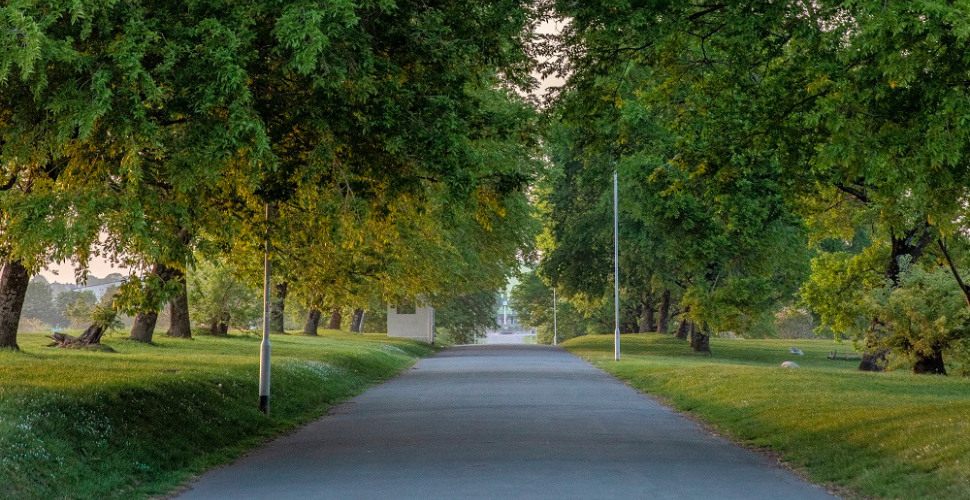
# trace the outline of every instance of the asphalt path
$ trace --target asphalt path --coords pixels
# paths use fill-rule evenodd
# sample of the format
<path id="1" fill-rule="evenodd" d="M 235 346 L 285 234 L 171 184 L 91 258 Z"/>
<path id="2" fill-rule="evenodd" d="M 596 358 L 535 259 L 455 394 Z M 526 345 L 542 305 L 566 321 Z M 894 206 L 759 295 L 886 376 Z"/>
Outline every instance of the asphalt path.
<path id="1" fill-rule="evenodd" d="M 833 497 L 775 464 L 772 460 L 719 438 L 562 349 L 546 346 L 485 345 L 456 347 L 424 360 L 404 374 L 333 409 L 329 415 L 290 435 L 277 439 L 233 464 L 205 474 L 177 498 L 190 499 L 286 499 L 345 498 L 349 499 L 574 498 L 821 499 Z"/>

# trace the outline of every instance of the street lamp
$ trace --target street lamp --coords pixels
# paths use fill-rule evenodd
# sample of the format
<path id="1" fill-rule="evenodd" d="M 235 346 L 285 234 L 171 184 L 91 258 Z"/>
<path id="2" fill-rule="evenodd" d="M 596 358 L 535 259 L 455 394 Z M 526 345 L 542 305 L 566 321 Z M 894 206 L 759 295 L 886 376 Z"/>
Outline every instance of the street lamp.
<path id="1" fill-rule="evenodd" d="M 269 415 L 270 388 L 271 354 L 271 347 L 269 338 L 270 322 L 270 262 L 269 255 L 270 251 L 269 228 L 267 223 L 264 251 L 264 273 L 263 332 L 260 350 L 259 381 L 259 407 L 262 412 Z M 266 203 L 266 220 L 268 224 L 270 217 L 270 205 Z"/>
<path id="2" fill-rule="evenodd" d="M 557 326 L 557 308 L 556 291 L 554 287 L 553 289 L 554 323 L 554 340 L 553 344 L 554 346 L 558 345 Z"/>
<path id="3" fill-rule="evenodd" d="M 615 361 L 620 360 L 620 339 L 619 316 L 619 290 L 618 281 L 619 275 L 618 252 L 618 199 L 617 176 L 616 170 L 614 170 L 613 182 L 614 200 L 614 289 L 615 311 L 615 350 L 614 348 Z"/>

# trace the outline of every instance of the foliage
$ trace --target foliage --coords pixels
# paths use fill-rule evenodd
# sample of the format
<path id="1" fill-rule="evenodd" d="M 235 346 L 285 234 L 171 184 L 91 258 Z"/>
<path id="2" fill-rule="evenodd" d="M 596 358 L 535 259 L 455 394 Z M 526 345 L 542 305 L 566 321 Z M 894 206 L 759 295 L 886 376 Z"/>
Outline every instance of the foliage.
<path id="1" fill-rule="evenodd" d="M 187 285 L 190 308 L 190 317 L 195 324 L 213 325 L 224 324 L 228 327 L 249 330 L 262 315 L 262 304 L 261 295 L 235 276 L 236 269 L 229 263 L 213 263 L 202 261 L 187 275 Z"/>
<path id="2" fill-rule="evenodd" d="M 0 140 L 3 174 L 17 187 L 0 195 L 4 253 L 23 260 L 32 269 L 50 261 L 71 258 L 83 266 L 94 252 L 139 271 L 124 285 L 115 304 L 131 313 L 156 311 L 178 290 L 150 268 L 184 271 L 196 259 L 233 255 L 255 280 L 263 240 L 270 234 L 276 281 L 291 283 L 308 307 L 442 291 L 454 285 L 471 290 L 483 281 L 501 281 L 520 247 L 529 241 L 525 191 L 536 161 L 535 117 L 531 107 L 511 89 L 531 86 L 525 43 L 535 17 L 529 0 L 485 4 L 361 1 L 293 4 L 261 0 L 247 3 L 151 2 L 145 5 L 113 2 L 12 2 L 1 10 L 4 50 L 0 56 Z M 479 273 L 470 285 L 454 277 Z M 264 218 L 267 204 L 275 208 L 271 221 Z M 405 252 L 422 243 L 430 252 Z"/>
<path id="3" fill-rule="evenodd" d="M 518 312 L 520 320 L 523 324 L 537 329 L 537 343 L 548 344 L 553 343 L 553 296 L 552 289 L 545 284 L 535 272 L 528 272 L 521 275 L 520 282 L 511 292 L 510 306 Z M 591 323 L 571 301 L 560 298 L 556 308 L 556 333 L 560 341 L 587 334 Z"/>
<path id="4" fill-rule="evenodd" d="M 878 316 L 894 333 L 886 342 L 903 353 L 913 353 L 923 356 L 930 356 L 947 348 L 960 340 L 970 337 L 970 313 L 965 299 L 947 268 L 939 267 L 928 271 L 912 266 L 904 270 L 899 286 L 882 288 L 871 297 Z"/>
<path id="5" fill-rule="evenodd" d="M 96 297 L 92 291 L 67 291 L 58 295 L 58 302 L 64 304 L 62 315 L 70 321 L 71 328 L 78 329 L 82 329 L 92 322 L 93 316 L 98 302 Z"/>
<path id="6" fill-rule="evenodd" d="M 479 291 L 441 299 L 435 306 L 435 320 L 436 334 L 440 333 L 450 344 L 472 344 L 479 338 L 483 337 L 487 329 L 496 328 L 496 301 L 497 295 L 494 291 L 486 290 Z"/>
<path id="7" fill-rule="evenodd" d="M 33 333 L 46 332 L 50 330 L 51 326 L 38 319 L 31 317 L 22 317 L 18 326 L 18 331 L 25 333 Z"/>
<path id="8" fill-rule="evenodd" d="M 120 319 L 117 311 L 109 305 L 101 303 L 94 306 L 90 314 L 90 320 L 93 325 L 102 328 L 106 331 L 123 328 L 125 326 Z"/>
<path id="9" fill-rule="evenodd" d="M 776 2 L 759 6 L 733 1 L 709 5 L 682 3 L 645 5 L 553 2 L 554 15 L 570 20 L 561 34 L 552 37 L 546 70 L 568 78 L 566 85 L 553 98 L 553 116 L 567 128 L 552 158 L 566 174 L 578 177 L 577 186 L 564 190 L 550 220 L 555 243 L 543 269 L 556 281 L 577 277 L 582 235 L 598 235 L 597 245 L 604 245 L 602 222 L 582 231 L 581 221 L 604 220 L 603 175 L 611 163 L 620 174 L 621 190 L 640 202 L 620 209 L 635 234 L 628 234 L 626 274 L 635 288 L 649 290 L 652 282 L 674 283 L 684 291 L 681 301 L 686 317 L 717 329 L 745 330 L 765 321 L 766 315 L 793 304 L 792 290 L 806 278 L 807 235 L 817 256 L 809 280 L 802 288 L 809 305 L 839 333 L 867 337 L 870 349 L 897 335 L 890 329 L 869 328 L 881 322 L 866 300 L 876 289 L 897 287 L 904 260 L 926 267 L 938 236 L 957 239 L 965 232 L 970 124 L 966 96 L 966 66 L 953 63 L 963 58 L 965 8 L 946 2 L 896 2 L 891 5 L 853 2 Z M 902 332 L 894 345 L 914 356 L 922 352 Z M 598 277 L 578 279 L 590 291 L 608 274 L 601 270 Z M 637 275 L 653 276 L 644 283 Z"/>
<path id="10" fill-rule="evenodd" d="M 48 324 L 56 324 L 60 318 L 59 312 L 55 310 L 52 288 L 50 284 L 44 279 L 40 277 L 36 277 L 32 279 L 25 295 L 23 308 L 21 313 L 23 318 L 32 318 Z"/>

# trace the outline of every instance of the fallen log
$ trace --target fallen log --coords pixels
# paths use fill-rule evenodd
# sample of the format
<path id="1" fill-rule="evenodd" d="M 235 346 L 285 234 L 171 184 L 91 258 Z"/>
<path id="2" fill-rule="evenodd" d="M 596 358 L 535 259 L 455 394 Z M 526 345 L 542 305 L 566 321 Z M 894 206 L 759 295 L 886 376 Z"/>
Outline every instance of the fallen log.
<path id="1" fill-rule="evenodd" d="M 116 352 L 109 347 L 102 345 L 100 341 L 104 334 L 106 329 L 101 325 L 93 324 L 86 329 L 80 336 L 76 337 L 59 332 L 54 332 L 49 336 L 54 342 L 48 346 L 53 347 L 71 348 L 88 349 L 109 352 Z"/>

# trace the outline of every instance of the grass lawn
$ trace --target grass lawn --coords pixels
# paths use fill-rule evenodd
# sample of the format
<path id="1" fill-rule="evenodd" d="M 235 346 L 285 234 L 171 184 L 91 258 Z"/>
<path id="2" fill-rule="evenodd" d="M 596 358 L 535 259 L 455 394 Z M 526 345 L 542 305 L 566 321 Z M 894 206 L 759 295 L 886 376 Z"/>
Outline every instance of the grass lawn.
<path id="1" fill-rule="evenodd" d="M 41 335 L 20 335 L 21 353 L 0 351 L 0 498 L 141 498 L 166 493 L 207 468 L 227 462 L 269 438 L 322 415 L 331 405 L 358 393 L 371 384 L 389 378 L 433 351 L 429 345 L 382 335 L 353 335 L 326 330 L 319 338 L 290 335 L 272 336 L 273 363 L 270 417 L 258 412 L 258 337 L 217 338 L 201 335 L 192 340 L 170 339 L 157 335 L 154 346 L 108 337 L 103 342 L 118 352 L 110 353 L 47 348 L 48 340 Z"/>
<path id="2" fill-rule="evenodd" d="M 856 371 L 858 361 L 837 361 L 826 359 L 829 351 L 851 352 L 850 344 L 819 340 L 742 340 L 712 339 L 712 356 L 695 355 L 684 341 L 662 335 L 623 335 L 621 362 L 613 362 L 613 335 L 577 337 L 561 345 L 644 392 L 659 396 L 677 409 L 700 418 L 722 434 L 751 446 L 770 450 L 813 481 L 837 487 L 848 497 L 970 499 L 970 378 L 915 375 L 900 371 L 875 374 Z M 779 368 L 781 361 L 796 361 L 801 369 Z M 805 356 L 788 354 L 790 345 L 804 350 Z"/>

